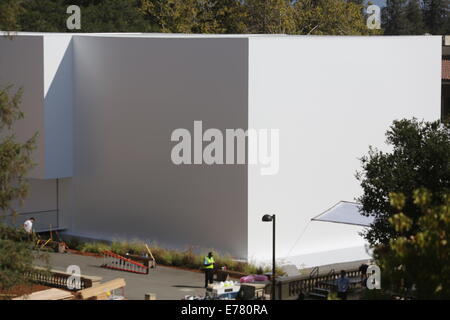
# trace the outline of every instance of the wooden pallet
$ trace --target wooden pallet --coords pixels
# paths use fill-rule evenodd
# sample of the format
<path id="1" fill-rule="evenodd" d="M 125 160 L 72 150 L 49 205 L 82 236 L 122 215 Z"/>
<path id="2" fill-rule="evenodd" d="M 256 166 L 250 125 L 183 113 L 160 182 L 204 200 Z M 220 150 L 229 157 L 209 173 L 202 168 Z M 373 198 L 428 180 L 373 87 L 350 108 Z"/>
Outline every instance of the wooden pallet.
<path id="1" fill-rule="evenodd" d="M 11 300 L 70 300 L 74 299 L 74 297 L 72 293 L 64 290 L 53 288 L 49 289 L 35 292 L 28 295 L 24 295 L 13 299 Z"/>

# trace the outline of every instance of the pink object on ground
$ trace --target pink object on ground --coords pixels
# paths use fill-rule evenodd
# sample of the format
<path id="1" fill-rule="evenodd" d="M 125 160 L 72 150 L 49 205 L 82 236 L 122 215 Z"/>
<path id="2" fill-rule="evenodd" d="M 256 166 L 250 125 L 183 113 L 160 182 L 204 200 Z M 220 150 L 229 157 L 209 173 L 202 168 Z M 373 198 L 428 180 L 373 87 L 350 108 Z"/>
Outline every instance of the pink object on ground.
<path id="1" fill-rule="evenodd" d="M 256 281 L 268 281 L 269 278 L 265 275 L 254 275 L 255 282 Z"/>
<path id="2" fill-rule="evenodd" d="M 240 283 L 252 283 L 256 281 L 268 281 L 268 277 L 264 275 L 249 275 L 240 278 Z"/>
<path id="3" fill-rule="evenodd" d="M 240 283 L 251 283 L 255 281 L 255 280 L 254 276 L 250 275 L 249 276 L 245 276 L 240 278 Z"/>

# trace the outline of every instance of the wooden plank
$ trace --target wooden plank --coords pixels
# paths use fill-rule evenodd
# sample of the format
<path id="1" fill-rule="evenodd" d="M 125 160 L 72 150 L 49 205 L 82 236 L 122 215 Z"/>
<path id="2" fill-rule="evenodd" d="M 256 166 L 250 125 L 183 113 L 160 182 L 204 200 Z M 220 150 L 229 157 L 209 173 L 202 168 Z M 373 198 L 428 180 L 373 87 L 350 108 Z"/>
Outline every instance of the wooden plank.
<path id="1" fill-rule="evenodd" d="M 96 300 L 108 300 L 108 296 L 107 293 L 103 293 L 98 295 L 94 297 L 92 297 Z"/>
<path id="2" fill-rule="evenodd" d="M 145 246 L 148 252 L 153 260 L 156 261 L 150 249 L 146 243 Z"/>
<path id="3" fill-rule="evenodd" d="M 11 300 L 62 300 L 66 299 L 73 298 L 73 295 L 69 292 L 64 290 L 53 288 L 36 292 L 32 293 L 28 295 L 24 295 L 13 299 Z"/>
<path id="4" fill-rule="evenodd" d="M 85 289 L 78 292 L 79 297 L 83 299 L 87 299 L 92 297 L 97 296 L 103 293 L 124 287 L 126 286 L 126 281 L 122 278 L 118 278 L 98 285 L 97 286 Z"/>
<path id="5" fill-rule="evenodd" d="M 145 300 L 156 300 L 156 294 L 154 293 L 146 293 L 144 299 Z"/>

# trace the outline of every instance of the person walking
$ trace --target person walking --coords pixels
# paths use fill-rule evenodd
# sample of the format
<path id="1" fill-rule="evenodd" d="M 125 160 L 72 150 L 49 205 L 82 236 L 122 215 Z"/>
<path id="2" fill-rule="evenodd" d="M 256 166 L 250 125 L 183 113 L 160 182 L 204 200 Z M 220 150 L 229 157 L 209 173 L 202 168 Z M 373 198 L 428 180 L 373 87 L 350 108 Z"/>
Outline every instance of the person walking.
<path id="1" fill-rule="evenodd" d="M 35 218 L 34 217 L 30 217 L 32 218 L 26 220 L 23 225 L 24 230 L 29 234 L 32 234 L 33 230 L 33 223 L 35 222 Z"/>
<path id="2" fill-rule="evenodd" d="M 34 217 L 30 217 L 32 218 L 26 220 L 23 225 L 23 227 L 25 231 L 28 235 L 28 240 L 32 240 L 33 238 L 33 225 L 35 221 L 35 219 Z"/>
<path id="3" fill-rule="evenodd" d="M 337 291 L 338 298 L 340 298 L 342 300 L 347 300 L 347 294 L 349 287 L 350 281 L 348 277 L 347 278 L 346 273 L 343 269 L 342 271 L 341 269 L 340 276 L 337 281 L 337 285 L 338 293 Z"/>
<path id="4" fill-rule="evenodd" d="M 205 287 L 206 289 L 209 283 L 213 283 L 214 265 L 215 261 L 214 260 L 213 253 L 211 252 L 210 251 L 206 257 L 205 255 L 204 261 L 205 281 Z"/>

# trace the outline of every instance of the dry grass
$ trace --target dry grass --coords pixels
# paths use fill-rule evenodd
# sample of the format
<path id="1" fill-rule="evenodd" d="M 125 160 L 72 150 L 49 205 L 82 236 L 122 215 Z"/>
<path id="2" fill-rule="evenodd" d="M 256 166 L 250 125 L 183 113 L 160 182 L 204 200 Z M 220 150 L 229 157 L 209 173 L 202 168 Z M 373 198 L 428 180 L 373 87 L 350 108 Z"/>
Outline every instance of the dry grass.
<path id="1" fill-rule="evenodd" d="M 168 266 L 172 266 L 193 269 L 202 269 L 203 265 L 203 260 L 206 252 L 201 254 L 195 253 L 192 246 L 183 251 L 168 249 L 158 246 L 151 246 L 150 248 L 158 264 Z M 108 250 L 120 255 L 131 254 L 135 254 L 139 255 L 147 253 L 144 242 L 136 241 L 115 241 L 110 244 L 102 242 L 86 242 L 77 244 L 77 249 L 83 252 L 99 253 Z M 253 264 L 235 260 L 229 255 L 221 255 L 214 251 L 216 266 L 221 267 L 225 266 L 229 270 L 239 272 L 246 274 L 262 274 L 267 272 L 271 272 L 271 268 L 257 266 Z M 281 271 L 277 270 L 277 273 L 281 274 Z"/>

